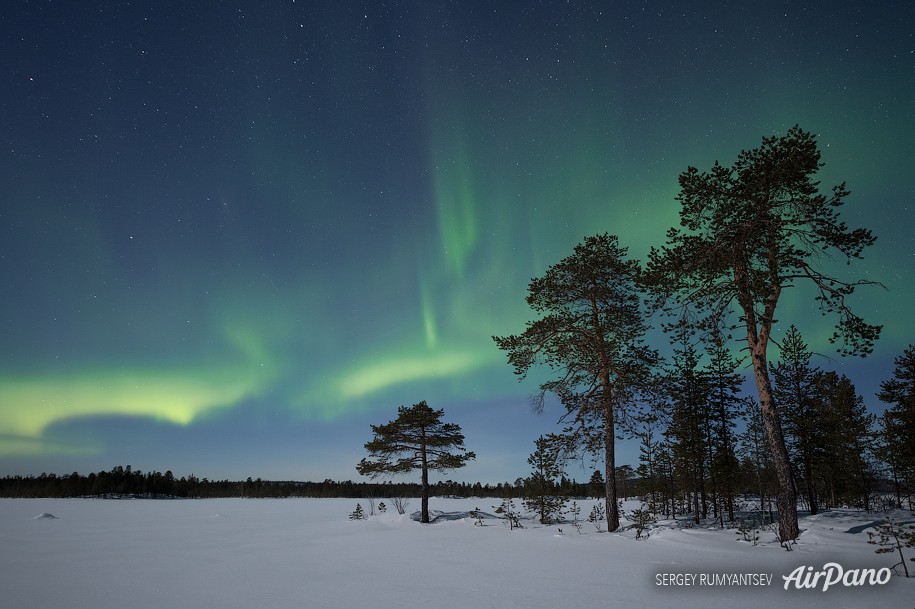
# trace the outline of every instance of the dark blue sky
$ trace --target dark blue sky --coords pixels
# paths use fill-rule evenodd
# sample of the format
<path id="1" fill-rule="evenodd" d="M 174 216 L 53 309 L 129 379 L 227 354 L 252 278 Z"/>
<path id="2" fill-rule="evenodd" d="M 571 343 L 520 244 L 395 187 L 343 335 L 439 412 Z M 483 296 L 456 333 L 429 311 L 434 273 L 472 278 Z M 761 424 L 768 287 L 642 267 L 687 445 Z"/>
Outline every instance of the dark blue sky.
<path id="1" fill-rule="evenodd" d="M 614 2 L 285 2 L 10 2 L 0 5 L 0 62 L 5 82 L 0 98 L 0 278 L 0 474 L 99 470 L 119 464 L 220 478 L 352 478 L 371 424 L 392 419 L 398 406 L 426 400 L 462 426 L 478 460 L 454 478 L 498 482 L 528 474 L 525 460 L 538 433 L 557 431 L 558 408 L 539 417 L 527 413 L 534 382 L 519 384 L 489 336 L 519 332 L 531 315 L 523 301 L 528 280 L 565 256 L 587 235 L 610 231 L 639 258 L 676 222 L 677 175 L 688 167 L 732 162 L 738 152 L 796 124 L 819 135 L 825 188 L 844 180 L 851 191 L 845 218 L 874 230 L 878 244 L 842 273 L 884 282 L 889 290 L 863 290 L 854 301 L 868 321 L 885 324 L 884 335 L 871 359 L 841 361 L 825 340 L 832 331 L 801 292 L 786 298 L 781 321 L 798 325 L 823 367 L 845 371 L 876 411 L 874 391 L 913 336 L 909 305 L 915 297 L 914 141 L 915 124 L 915 12 L 907 3 L 829 2 Z"/>

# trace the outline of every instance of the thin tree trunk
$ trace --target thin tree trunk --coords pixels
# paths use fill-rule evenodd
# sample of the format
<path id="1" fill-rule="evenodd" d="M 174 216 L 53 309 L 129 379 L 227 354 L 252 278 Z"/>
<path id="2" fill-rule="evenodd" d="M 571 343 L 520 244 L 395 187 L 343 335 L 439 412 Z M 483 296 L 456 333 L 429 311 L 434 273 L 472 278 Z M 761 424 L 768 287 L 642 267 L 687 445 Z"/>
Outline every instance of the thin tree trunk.
<path id="1" fill-rule="evenodd" d="M 816 515 L 819 511 L 819 497 L 814 478 L 814 468 L 812 464 L 812 457 L 809 453 L 809 448 L 805 444 L 804 455 L 804 464 L 808 502 L 811 515 Z"/>
<path id="2" fill-rule="evenodd" d="M 429 523 L 429 494 L 428 459 L 426 449 L 425 429 L 421 429 L 422 442 L 420 447 L 421 451 L 421 462 L 422 466 L 421 477 L 421 523 Z"/>

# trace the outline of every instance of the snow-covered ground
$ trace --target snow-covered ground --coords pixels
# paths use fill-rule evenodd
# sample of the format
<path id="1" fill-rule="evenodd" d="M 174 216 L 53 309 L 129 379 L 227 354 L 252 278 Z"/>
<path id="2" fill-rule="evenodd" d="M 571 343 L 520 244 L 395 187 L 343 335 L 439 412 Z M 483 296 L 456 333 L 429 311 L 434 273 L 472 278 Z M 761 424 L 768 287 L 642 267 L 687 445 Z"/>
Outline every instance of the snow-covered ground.
<path id="1" fill-rule="evenodd" d="M 599 533 L 586 521 L 580 535 L 572 525 L 540 526 L 524 520 L 525 529 L 511 531 L 499 520 L 487 519 L 481 528 L 462 514 L 476 508 L 493 514 L 495 499 L 432 499 L 431 508 L 456 517 L 425 526 L 391 511 L 365 521 L 349 521 L 357 500 L 329 499 L 247 500 L 0 500 L 0 606 L 9 609 L 37 609 L 290 608 L 428 607 L 438 609 L 526 608 L 745 608 L 802 607 L 910 609 L 915 606 L 915 580 L 893 576 L 888 584 L 846 587 L 839 583 L 822 590 L 823 576 L 815 589 L 784 589 L 785 579 L 799 566 L 821 571 L 826 563 L 835 563 L 845 570 L 886 567 L 897 561 L 894 554 L 875 554 L 865 532 L 878 516 L 837 510 L 802 519 L 800 543 L 788 553 L 765 531 L 756 547 L 731 530 L 686 529 L 660 525 L 647 540 L 635 540 L 631 529 L 618 534 Z M 732 579 L 731 585 L 702 585 L 715 575 Z M 581 502 L 583 518 L 589 513 L 593 502 Z M 420 501 L 412 499 L 407 511 L 418 510 Z M 744 579 L 743 586 L 734 581 L 739 574 L 754 574 Z"/>

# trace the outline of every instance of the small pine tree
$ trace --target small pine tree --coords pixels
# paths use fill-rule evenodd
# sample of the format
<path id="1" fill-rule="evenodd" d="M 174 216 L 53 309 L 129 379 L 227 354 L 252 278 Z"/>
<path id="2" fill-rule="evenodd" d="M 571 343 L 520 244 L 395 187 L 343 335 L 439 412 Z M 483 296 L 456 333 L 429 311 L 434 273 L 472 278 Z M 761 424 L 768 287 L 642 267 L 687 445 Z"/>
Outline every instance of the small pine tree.
<path id="1" fill-rule="evenodd" d="M 387 509 L 387 507 L 384 502 L 380 502 L 378 506 L 378 512 L 381 513 L 386 513 Z"/>
<path id="2" fill-rule="evenodd" d="M 582 534 L 582 528 L 580 516 L 581 516 L 581 508 L 576 501 L 572 501 L 571 505 L 572 506 L 568 508 L 568 512 L 571 517 L 573 527 L 575 527 L 579 534 Z"/>
<path id="3" fill-rule="evenodd" d="M 595 503 L 587 520 L 594 525 L 599 533 L 604 531 L 603 527 L 606 517 L 604 508 L 602 504 L 599 502 Z"/>
<path id="4" fill-rule="evenodd" d="M 648 527 L 658 521 L 646 506 L 643 505 L 633 510 L 628 516 L 636 532 L 636 539 L 640 539 L 644 536 L 647 540 L 649 536 Z"/>
<path id="5" fill-rule="evenodd" d="M 548 525 L 558 522 L 560 513 L 569 498 L 557 495 L 556 478 L 560 476 L 561 472 L 559 465 L 559 445 L 554 435 L 540 436 L 535 442 L 535 451 L 528 457 L 528 463 L 534 468 L 531 475 L 525 482 L 524 488 L 525 492 L 524 506 L 529 511 L 536 513 L 541 524 Z"/>
<path id="6" fill-rule="evenodd" d="M 754 546 L 758 545 L 760 534 L 756 519 L 752 517 L 748 520 L 742 517 L 737 517 L 737 534 L 742 535 L 744 541 L 751 542 Z"/>
<path id="7" fill-rule="evenodd" d="M 363 508 L 360 503 L 357 503 L 355 510 L 349 515 L 349 520 L 362 520 L 366 519 Z"/>
<path id="8" fill-rule="evenodd" d="M 879 554 L 897 551 L 900 557 L 900 562 L 895 564 L 892 568 L 902 566 L 906 579 L 909 575 L 902 548 L 915 548 L 915 525 L 904 525 L 892 518 L 887 517 L 883 524 L 877 526 L 878 536 L 876 540 L 873 532 L 868 532 L 869 544 L 880 546 L 874 551 Z M 915 562 L 915 556 L 909 560 Z"/>
<path id="9" fill-rule="evenodd" d="M 510 498 L 504 498 L 499 506 L 494 506 L 497 514 L 502 514 L 505 523 L 508 523 L 510 530 L 514 530 L 516 528 L 523 528 L 520 522 L 520 515 L 512 499 Z"/>
<path id="10" fill-rule="evenodd" d="M 478 526 L 481 527 L 485 526 L 483 521 L 483 517 L 481 512 L 479 508 L 476 508 L 470 512 L 470 516 L 474 519 L 474 526 Z"/>

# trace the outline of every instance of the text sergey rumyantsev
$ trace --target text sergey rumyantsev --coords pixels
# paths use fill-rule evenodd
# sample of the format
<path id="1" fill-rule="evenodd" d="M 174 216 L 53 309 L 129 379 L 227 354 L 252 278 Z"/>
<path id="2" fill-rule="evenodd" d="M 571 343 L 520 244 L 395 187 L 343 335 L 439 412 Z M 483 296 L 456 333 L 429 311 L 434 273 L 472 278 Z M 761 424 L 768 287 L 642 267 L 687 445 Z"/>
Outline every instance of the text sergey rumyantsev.
<path id="1" fill-rule="evenodd" d="M 655 576 L 655 584 L 659 586 L 770 586 L 774 576 L 769 573 L 663 573 Z"/>

